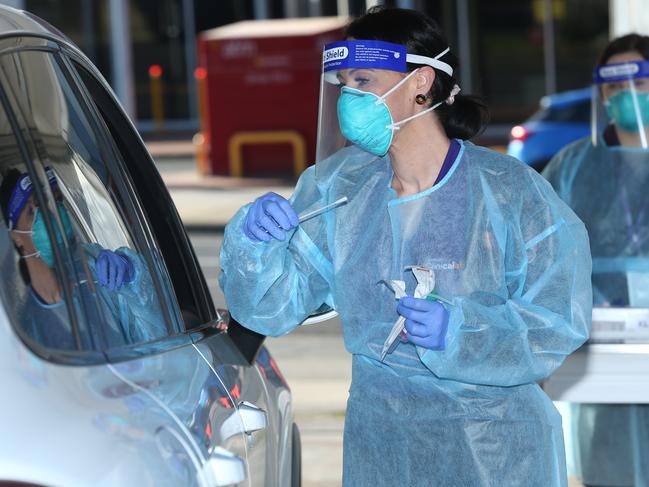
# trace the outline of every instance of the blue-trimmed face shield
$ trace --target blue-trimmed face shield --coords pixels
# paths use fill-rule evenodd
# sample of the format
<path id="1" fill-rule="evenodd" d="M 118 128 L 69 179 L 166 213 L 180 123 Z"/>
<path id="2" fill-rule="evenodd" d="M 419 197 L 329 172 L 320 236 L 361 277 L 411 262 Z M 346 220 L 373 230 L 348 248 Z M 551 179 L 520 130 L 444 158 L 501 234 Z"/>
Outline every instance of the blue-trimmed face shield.
<path id="1" fill-rule="evenodd" d="M 10 229 L 16 228 L 19 217 L 33 193 L 33 185 L 30 177 L 26 172 L 20 176 L 15 185 L 10 196 L 8 208 L 9 224 Z M 51 168 L 47 167 L 45 171 L 50 185 L 54 189 L 57 184 L 56 176 L 54 172 Z"/>
<path id="2" fill-rule="evenodd" d="M 394 120 L 385 101 L 388 96 L 400 88 L 417 70 L 408 73 L 407 63 L 425 65 L 452 76 L 453 68 L 441 59 L 449 52 L 448 47 L 433 58 L 407 53 L 405 47 L 401 45 L 377 40 L 346 40 L 325 45 L 323 55 L 316 163 L 329 157 L 346 145 L 353 144 L 373 156 L 382 156 L 386 154 L 392 143 L 394 133 L 402 125 L 436 108 L 439 103 L 403 120 Z M 408 74 L 390 88 L 377 93 L 372 84 L 372 78 L 384 70 Z"/>
<path id="3" fill-rule="evenodd" d="M 23 173 L 18 179 L 11 193 L 8 206 L 9 230 L 13 232 L 30 235 L 36 252 L 31 254 L 24 255 L 20 258 L 39 256 L 49 267 L 53 267 L 55 262 L 54 253 L 42 212 L 29 201 L 34 192 L 33 182 L 27 173 Z M 68 241 L 74 239 L 74 232 L 70 218 L 65 207 L 57 198 L 57 210 Z M 56 174 L 52 168 L 46 167 L 45 172 L 50 186 L 55 196 L 59 194 Z M 23 228 L 18 225 L 21 215 L 25 211 L 31 211 L 31 228 Z M 55 226 L 56 236 L 56 241 L 59 246 L 64 245 L 63 238 L 60 231 Z"/>
<path id="4" fill-rule="evenodd" d="M 648 149 L 649 129 L 649 61 L 640 60 L 596 66 L 593 75 L 592 120 L 592 139 L 594 145 L 605 143 L 609 145 L 616 145 L 620 143 L 637 148 Z"/>

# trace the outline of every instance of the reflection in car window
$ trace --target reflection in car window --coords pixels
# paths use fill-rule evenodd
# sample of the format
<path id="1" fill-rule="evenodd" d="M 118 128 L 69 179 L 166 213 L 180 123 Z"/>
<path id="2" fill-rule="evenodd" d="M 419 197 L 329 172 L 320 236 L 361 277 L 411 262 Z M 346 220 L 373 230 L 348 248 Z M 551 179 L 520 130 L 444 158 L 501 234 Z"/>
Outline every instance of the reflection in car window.
<path id="1" fill-rule="evenodd" d="M 78 340 L 89 346 L 90 338 L 87 334 L 80 335 L 78 328 L 74 333 L 68 308 L 63 301 L 63 288 L 53 266 L 46 265 L 46 258 L 51 258 L 52 248 L 48 233 L 43 224 L 44 208 L 39 208 L 31 179 L 24 164 L 4 108 L 0 107 L 0 203 L 4 224 L 0 233 L 0 248 L 2 252 L 2 271 L 3 280 L 0 291 L 5 309 L 12 323 L 18 326 L 24 336 L 50 349 L 73 350 L 77 348 Z"/>
<path id="2" fill-rule="evenodd" d="M 46 193 L 49 197 L 55 227 L 54 236 L 49 239 L 61 248 L 61 255 L 67 256 L 66 274 L 73 283 L 73 305 L 89 330 L 88 340 L 83 340 L 82 346 L 101 349 L 150 341 L 167 335 L 172 327 L 163 310 L 163 301 L 156 290 L 151 269 L 129 230 L 130 221 L 116 190 L 111 171 L 106 162 L 111 153 L 101 141 L 82 107 L 83 100 L 65 76 L 61 61 L 53 54 L 40 51 L 26 51 L 0 57 L 3 84 L 9 83 L 10 93 L 23 113 L 31 142 L 32 160 L 47 173 Z M 61 307 L 62 296 L 37 296 L 37 302 L 45 310 L 53 304 Z M 49 253 L 41 252 L 33 258 L 53 268 L 57 263 Z M 47 100 L 41 94 L 47 92 Z"/>
<path id="3" fill-rule="evenodd" d="M 136 190 L 141 208 L 146 215 L 149 226 L 163 258 L 169 276 L 166 280 L 175 295 L 184 326 L 186 330 L 203 326 L 214 319 L 215 313 L 210 295 L 181 221 L 174 215 L 173 204 L 147 152 L 131 125 L 107 91 L 89 70 L 81 63 L 75 60 L 73 64 L 82 82 L 92 98 L 123 159 L 131 162 L 125 167 Z"/>

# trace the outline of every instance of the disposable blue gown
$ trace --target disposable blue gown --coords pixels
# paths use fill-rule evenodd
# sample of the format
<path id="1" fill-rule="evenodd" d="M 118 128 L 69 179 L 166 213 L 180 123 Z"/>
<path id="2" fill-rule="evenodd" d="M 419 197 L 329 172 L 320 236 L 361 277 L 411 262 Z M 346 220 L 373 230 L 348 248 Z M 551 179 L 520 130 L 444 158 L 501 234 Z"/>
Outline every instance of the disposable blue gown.
<path id="1" fill-rule="evenodd" d="M 376 158 L 354 147 L 347 147 L 303 174 L 290 201 L 298 214 L 348 196 L 348 204 L 302 224 L 283 241 L 253 243 L 244 236 L 240 227 L 249 207 L 242 208 L 227 226 L 221 253 L 221 284 L 232 316 L 249 328 L 268 335 L 284 335 L 324 303 L 340 312 L 346 349 L 353 354 L 352 382 L 347 407 L 344 438 L 344 485 L 349 486 L 491 486 L 495 485 L 560 486 L 567 485 L 560 415 L 536 382 L 548 376 L 587 337 L 591 310 L 590 257 L 584 226 L 541 177 L 514 159 L 464 142 L 452 168 L 437 185 L 416 195 L 399 198 L 391 187 L 392 172 L 389 158 Z M 380 280 L 403 279 L 411 296 L 415 284 L 407 265 L 421 265 L 435 269 L 438 294 L 453 299 L 445 351 L 431 351 L 403 342 L 381 362 L 381 348 L 397 317 L 395 296 Z"/>
<path id="2" fill-rule="evenodd" d="M 588 137 L 565 148 L 550 163 L 544 173 L 559 195 L 583 221 L 589 233 L 593 264 L 593 295 L 595 305 L 627 306 L 631 304 L 649 306 L 641 301 L 649 271 L 649 151 L 624 148 L 619 146 L 607 147 L 602 139 L 596 148 Z M 649 486 L 649 405 L 572 404 L 570 409 L 571 415 L 569 426 L 573 451 L 568 453 L 576 474 L 587 484 L 601 486 Z M 640 302 L 631 303 L 629 298 L 635 295 Z"/>

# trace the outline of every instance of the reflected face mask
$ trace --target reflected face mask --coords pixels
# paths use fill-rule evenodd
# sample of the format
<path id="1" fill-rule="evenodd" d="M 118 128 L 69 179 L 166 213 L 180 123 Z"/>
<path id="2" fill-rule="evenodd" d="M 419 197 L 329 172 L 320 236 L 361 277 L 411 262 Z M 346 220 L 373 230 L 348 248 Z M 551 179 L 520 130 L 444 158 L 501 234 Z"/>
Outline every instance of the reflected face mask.
<path id="1" fill-rule="evenodd" d="M 640 128 L 649 127 L 649 93 L 636 91 L 635 94 L 630 90 L 623 90 L 610 97 L 606 105 L 607 114 L 614 123 L 622 129 L 628 132 L 639 132 Z M 634 99 L 637 100 L 639 115 L 637 114 Z M 638 123 L 641 122 L 641 127 Z"/>
<path id="2" fill-rule="evenodd" d="M 32 228 L 32 239 L 35 247 L 41 258 L 49 267 L 53 267 L 55 263 L 54 253 L 41 212 L 36 208 L 34 222 Z M 70 241 L 74 238 L 74 233 L 68 213 L 63 204 L 58 204 L 57 208 L 64 230 L 67 240 Z M 55 229 L 57 245 L 60 247 L 64 244 L 61 232 L 57 228 Z"/>

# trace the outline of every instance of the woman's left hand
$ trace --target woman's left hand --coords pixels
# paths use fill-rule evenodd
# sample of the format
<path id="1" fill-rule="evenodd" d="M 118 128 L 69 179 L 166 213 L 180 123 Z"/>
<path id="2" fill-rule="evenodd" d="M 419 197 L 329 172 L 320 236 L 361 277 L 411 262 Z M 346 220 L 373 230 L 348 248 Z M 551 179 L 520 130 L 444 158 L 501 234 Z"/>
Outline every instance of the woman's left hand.
<path id="1" fill-rule="evenodd" d="M 406 296 L 399 300 L 397 308 L 397 312 L 405 318 L 405 327 L 408 341 L 418 346 L 433 350 L 444 350 L 449 318 L 449 313 L 440 302 Z"/>

